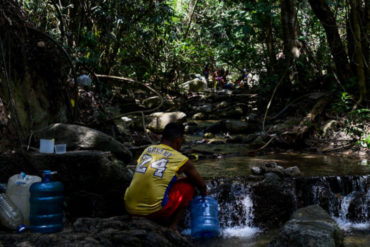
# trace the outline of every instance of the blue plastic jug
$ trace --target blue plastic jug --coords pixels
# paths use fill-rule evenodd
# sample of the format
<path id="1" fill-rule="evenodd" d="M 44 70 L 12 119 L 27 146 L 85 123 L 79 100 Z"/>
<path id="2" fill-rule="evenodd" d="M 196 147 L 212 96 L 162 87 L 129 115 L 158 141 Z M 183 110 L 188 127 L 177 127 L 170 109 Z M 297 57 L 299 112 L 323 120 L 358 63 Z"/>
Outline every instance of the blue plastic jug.
<path id="1" fill-rule="evenodd" d="M 191 236 L 194 238 L 206 238 L 215 237 L 220 234 L 220 226 L 218 216 L 218 205 L 217 200 L 210 196 L 197 196 L 192 200 L 190 205 L 191 215 Z"/>
<path id="2" fill-rule="evenodd" d="M 30 230 L 33 232 L 48 233 L 61 231 L 63 228 L 63 202 L 64 198 L 63 194 L 64 190 L 64 187 L 62 183 L 57 181 L 51 181 L 51 175 L 56 173 L 46 169 L 43 173 L 43 177 L 41 182 L 34 183 L 30 188 Z"/>

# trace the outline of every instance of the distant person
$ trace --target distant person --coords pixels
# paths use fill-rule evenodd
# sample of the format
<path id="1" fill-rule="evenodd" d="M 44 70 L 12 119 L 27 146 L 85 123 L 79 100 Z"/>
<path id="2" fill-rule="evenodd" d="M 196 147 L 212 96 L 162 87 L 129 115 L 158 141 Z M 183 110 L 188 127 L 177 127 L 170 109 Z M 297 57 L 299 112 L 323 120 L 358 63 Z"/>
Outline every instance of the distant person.
<path id="1" fill-rule="evenodd" d="M 245 67 L 242 72 L 241 80 L 245 81 L 245 80 L 247 77 L 247 72 L 246 74 L 247 71 Z"/>
<path id="2" fill-rule="evenodd" d="M 248 88 L 247 79 L 247 71 L 245 67 L 242 71 L 242 74 L 236 82 L 240 88 Z"/>
<path id="3" fill-rule="evenodd" d="M 203 72 L 203 74 L 206 80 L 208 81 L 209 79 L 209 72 L 210 74 L 209 64 L 208 64 L 204 67 Z"/>
<path id="4" fill-rule="evenodd" d="M 197 187 L 202 195 L 207 195 L 207 188 L 204 181 L 195 168 L 190 160 L 179 151 L 184 141 L 184 126 L 174 123 L 169 123 L 164 130 L 160 145 L 152 145 L 145 149 L 139 158 L 133 178 L 130 185 L 126 190 L 124 198 L 126 211 L 133 215 L 145 216 L 145 217 L 167 225 L 177 232 L 177 225 L 184 213 L 194 194 L 194 188 Z M 178 178 L 183 172 L 186 177 Z"/>
<path id="5" fill-rule="evenodd" d="M 218 89 L 217 88 L 217 86 L 219 79 L 219 72 L 216 68 L 215 71 L 213 73 L 213 78 L 214 90 Z"/>
<path id="6" fill-rule="evenodd" d="M 227 77 L 229 73 L 229 71 L 227 70 L 225 71 L 224 72 L 222 78 L 222 87 L 226 89 L 231 89 L 231 84 L 228 82 Z"/>
<path id="7" fill-rule="evenodd" d="M 224 80 L 223 82 L 224 78 L 225 70 L 222 68 L 219 73 L 219 77 L 218 78 L 219 84 L 221 87 L 222 89 L 223 84 Z"/>

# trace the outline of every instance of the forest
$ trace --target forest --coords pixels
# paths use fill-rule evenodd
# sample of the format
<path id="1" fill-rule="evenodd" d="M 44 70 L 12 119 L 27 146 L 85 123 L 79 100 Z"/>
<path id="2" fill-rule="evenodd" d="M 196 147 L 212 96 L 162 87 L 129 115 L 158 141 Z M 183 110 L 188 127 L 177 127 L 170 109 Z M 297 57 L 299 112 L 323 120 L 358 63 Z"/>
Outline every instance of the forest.
<path id="1" fill-rule="evenodd" d="M 249 92 L 258 93 L 258 103 L 262 115 L 271 98 L 271 109 L 276 111 L 290 104 L 299 97 L 311 92 L 331 93 L 328 111 L 339 117 L 346 116 L 351 130 L 351 123 L 368 118 L 369 50 L 369 1 L 140 1 L 15 1 L 16 7 L 7 1 L 3 2 L 2 28 L 3 34 L 1 39 L 3 78 L 2 89 L 4 93 L 2 104 L 8 112 L 16 106 L 11 106 L 4 79 L 12 81 L 12 74 L 17 74 L 17 80 L 32 79 L 24 75 L 19 75 L 17 65 L 21 64 L 22 46 L 16 40 L 30 39 L 34 42 L 45 40 L 27 49 L 28 60 L 33 59 L 32 70 L 48 79 L 58 75 L 48 74 L 42 67 L 46 61 L 37 62 L 43 48 L 48 50 L 50 58 L 62 71 L 57 71 L 64 76 L 61 87 L 63 91 L 68 90 L 68 81 L 88 72 L 93 80 L 93 92 L 98 95 L 100 108 L 105 108 L 113 98 L 124 103 L 130 99 L 115 95 L 113 88 L 125 90 L 128 78 L 148 85 L 162 94 L 176 96 L 180 92 L 179 85 L 193 78 L 192 75 L 224 71 L 228 71 L 227 80 L 233 84 L 244 75 L 248 74 Z M 46 118 L 20 128 L 19 133 L 25 139 L 31 130 L 50 124 Z M 365 127 L 361 127 L 362 135 L 357 139 L 365 145 L 370 143 Z M 100 77 L 96 75 L 110 75 L 127 78 L 122 80 Z M 77 101 L 78 89 L 74 88 L 68 94 Z M 115 113 L 102 112 L 103 118 L 108 119 L 115 117 Z M 66 118 L 73 121 L 78 120 L 76 112 Z M 29 116 L 20 116 L 21 121 L 29 121 Z M 130 98 L 141 97 L 132 94 Z M 2 123 L 7 122 L 6 116 Z"/>
<path id="2" fill-rule="evenodd" d="M 190 158 L 211 189 L 210 193 L 222 205 L 234 205 L 240 216 L 248 213 L 234 196 L 224 196 L 227 190 L 223 183 L 231 185 L 229 193 L 233 193 L 234 184 L 241 185 L 251 198 L 254 218 L 241 221 L 223 211 L 219 212 L 223 234 L 221 243 L 206 243 L 215 246 L 244 246 L 243 237 L 237 236 L 236 243 L 226 239 L 226 228 L 241 225 L 263 229 L 260 239 L 268 239 L 269 245 L 258 240 L 253 246 L 286 246 L 283 240 L 277 240 L 270 230 L 282 227 L 298 208 L 317 203 L 333 218 L 340 217 L 345 197 L 352 196 L 345 215 L 351 223 L 366 223 L 367 227 L 356 239 L 367 240 L 361 245 L 351 243 L 350 234 L 339 225 L 344 232 L 344 240 L 334 239 L 335 246 L 366 246 L 370 243 L 369 225 L 370 219 L 370 170 L 368 162 L 370 155 L 370 0 L 364 0 L 79 0 L 0 0 L 0 182 L 5 184 L 9 177 L 22 171 L 40 175 L 42 170 L 49 169 L 59 171 L 55 178 L 65 183 L 66 227 L 72 227 L 76 235 L 84 233 L 78 243 L 94 246 L 127 246 L 158 243 L 162 246 L 192 246 L 193 241 L 177 236 L 169 237 L 165 228 L 158 231 L 162 242 L 155 237 L 141 238 L 140 229 L 149 234 L 155 226 L 130 217 L 124 210 L 122 186 L 126 188 L 130 183 L 136 160 L 146 147 L 160 142 L 164 126 L 171 121 L 181 123 L 185 128 L 186 138 L 181 151 Z M 54 139 L 56 144 L 66 144 L 67 152 L 62 156 L 39 154 L 40 139 Z M 34 246 L 47 246 L 49 239 L 40 240 L 35 236 L 7 238 L 0 227 L 0 247 L 28 241 Z M 123 236 L 131 236 L 128 231 L 135 231 L 132 238 L 123 239 L 104 236 L 104 224 L 114 223 L 110 230 L 122 234 L 122 230 L 114 224 L 123 221 L 128 221 Z M 328 186 L 322 194 L 303 196 L 308 186 Z M 333 180 L 352 183 L 350 190 L 343 184 L 344 192 L 333 189 Z M 281 181 L 275 187 L 267 182 L 269 173 L 279 174 Z M 64 232 L 53 241 L 59 244 L 71 236 Z M 95 226 L 90 232 L 82 227 L 84 220 Z M 249 177 L 242 181 L 241 176 L 261 176 L 255 181 Z M 293 192 L 295 206 L 287 206 Z M 282 172 L 301 162 L 297 173 L 295 168 Z M 86 177 L 71 175 L 74 169 Z M 103 245 L 89 243 L 87 236 Z M 260 199 L 271 195 L 270 201 L 265 203 Z M 262 211 L 273 204 L 276 209 Z M 280 187 L 275 197 L 270 194 Z M 185 220 L 180 227 L 187 228 Z M 103 217 L 99 224 L 96 217 Z M 321 199 L 324 194 L 331 198 Z"/>

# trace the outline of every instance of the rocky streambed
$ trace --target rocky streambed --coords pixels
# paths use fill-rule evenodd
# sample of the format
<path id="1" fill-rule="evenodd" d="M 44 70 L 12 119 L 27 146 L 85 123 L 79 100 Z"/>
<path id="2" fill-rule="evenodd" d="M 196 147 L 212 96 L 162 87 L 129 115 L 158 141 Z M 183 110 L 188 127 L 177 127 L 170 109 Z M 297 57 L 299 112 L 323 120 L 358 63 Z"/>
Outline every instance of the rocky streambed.
<path id="1" fill-rule="evenodd" d="M 258 167 L 253 167 L 251 175 L 246 176 L 220 177 L 208 178 L 207 183 L 210 192 L 219 202 L 219 216 L 223 235 L 217 240 L 225 246 L 237 238 L 239 245 L 243 246 L 243 237 L 248 243 L 248 237 L 259 236 L 263 239 L 264 232 L 274 231 L 274 236 L 265 237 L 270 240 L 264 246 L 271 242 L 272 246 L 287 246 L 285 239 L 299 236 L 305 239 L 316 239 L 314 235 L 306 233 L 318 230 L 325 232 L 320 239 L 321 243 L 334 243 L 334 245 L 317 245 L 318 241 L 306 246 L 340 246 L 343 241 L 343 232 L 337 227 L 341 220 L 351 224 L 369 224 L 369 189 L 370 179 L 369 175 L 353 176 L 302 176 L 296 168 L 284 168 L 275 163 L 265 163 Z M 129 169 L 120 164 L 107 152 L 80 151 L 67 153 L 63 156 L 50 154 L 33 154 L 33 162 L 29 163 L 29 157 L 8 157 L 7 164 L 11 164 L 8 173 L 13 173 L 18 169 L 31 168 L 37 171 L 47 167 L 58 171 L 58 179 L 66 185 L 65 204 L 66 219 L 65 228 L 62 232 L 53 234 L 15 233 L 0 230 L 0 242 L 2 246 L 194 246 L 208 246 L 209 243 L 195 241 L 188 237 L 181 237 L 167 228 L 145 219 L 127 215 L 121 206 L 123 192 L 131 177 Z M 181 224 L 181 229 L 186 231 L 189 226 L 188 218 Z M 309 220 L 313 221 L 312 229 L 304 224 Z M 305 209 L 309 205 L 317 205 L 317 207 Z M 296 227 L 299 221 L 303 222 L 301 227 Z M 2 174 L 1 181 L 5 180 L 6 174 Z M 302 209 L 303 218 L 297 209 Z M 281 234 L 275 232 L 281 227 Z M 7 158 L 2 157 L 2 162 Z"/>
<path id="2" fill-rule="evenodd" d="M 369 228 L 369 170 L 366 162 L 368 158 L 366 150 L 360 150 L 362 157 L 353 163 L 340 158 L 336 161 L 330 161 L 324 154 L 319 161 L 313 154 L 294 153 L 295 142 L 284 135 L 285 131 L 293 126 L 294 121 L 290 120 L 274 122 L 270 121 L 266 126 L 266 131 L 261 131 L 262 118 L 257 116 L 255 96 L 250 94 L 221 92 L 216 94 L 196 95 L 189 97 L 188 102 L 176 108 L 184 112 L 157 112 L 145 119 L 149 133 L 145 134 L 141 133 L 143 118 L 121 118 L 108 128 L 113 131 L 112 135 L 77 125 L 55 124 L 34 135 L 30 146 L 37 146 L 38 138 L 55 138 L 58 143 L 67 143 L 67 153 L 62 155 L 40 153 L 32 151 L 0 155 L 0 182 L 5 183 L 10 176 L 22 171 L 34 175 L 41 175 L 41 170 L 48 169 L 58 171 L 55 179 L 65 184 L 65 228 L 62 232 L 53 234 L 13 233 L 1 228 L 0 235 L 0 246 L 189 246 L 193 245 L 208 246 L 209 242 L 204 243 L 181 237 L 168 229 L 142 218 L 132 217 L 124 213 L 123 194 L 132 177 L 132 167 L 128 164 L 152 141 L 158 141 L 160 131 L 168 121 L 179 121 L 185 123 L 187 134 L 187 141 L 183 150 L 194 162 L 202 176 L 206 177 L 211 194 L 219 201 L 222 236 L 211 244 L 215 246 L 224 246 L 235 243 L 240 246 L 245 246 L 250 236 L 258 236 L 263 240 L 261 245 L 248 245 L 253 247 L 266 246 L 271 242 L 271 246 L 286 246 L 284 240 L 290 236 L 302 236 L 306 239 L 315 237 L 305 235 L 305 229 L 291 227 L 299 220 L 307 221 L 309 216 L 316 214 L 321 218 L 309 220 L 322 222 L 316 227 L 329 226 L 321 242 L 335 244 L 321 246 L 341 246 L 343 240 L 337 228 L 337 223 L 345 230 L 342 223 L 365 227 L 365 233 Z M 180 228 L 186 233 L 190 222 L 186 218 Z M 325 150 L 319 146 L 308 146 L 308 150 L 317 152 Z M 282 229 L 282 240 L 275 240 L 278 228 Z M 284 150 L 289 159 L 275 154 Z M 294 169 L 286 170 L 293 166 L 299 167 L 300 173 Z M 300 219 L 299 208 L 306 216 Z M 263 235 L 274 230 L 274 235 Z M 317 207 L 305 208 L 311 205 L 318 205 Z M 340 166 L 340 162 L 349 164 Z M 290 228 L 293 232 L 287 233 Z"/>

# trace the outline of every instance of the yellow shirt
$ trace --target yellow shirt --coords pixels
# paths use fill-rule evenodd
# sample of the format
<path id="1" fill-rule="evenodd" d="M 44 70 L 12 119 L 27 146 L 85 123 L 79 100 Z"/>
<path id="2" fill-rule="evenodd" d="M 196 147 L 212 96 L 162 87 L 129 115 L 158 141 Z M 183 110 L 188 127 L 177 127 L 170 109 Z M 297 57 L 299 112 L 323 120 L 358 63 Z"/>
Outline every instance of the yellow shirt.
<path id="1" fill-rule="evenodd" d="M 160 210 L 167 203 L 168 197 L 168 193 L 173 183 L 176 179 L 178 175 L 177 172 L 188 160 L 188 158 L 179 152 L 169 146 L 162 144 L 158 145 L 153 145 L 145 149 L 139 158 L 133 178 L 130 185 L 126 190 L 124 198 L 126 210 L 131 214 L 140 215 L 147 215 Z"/>

